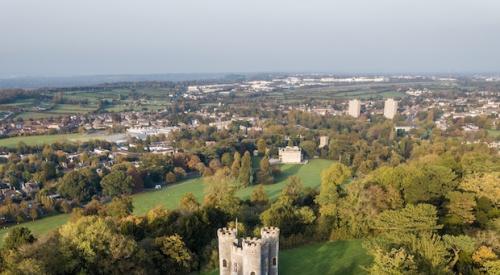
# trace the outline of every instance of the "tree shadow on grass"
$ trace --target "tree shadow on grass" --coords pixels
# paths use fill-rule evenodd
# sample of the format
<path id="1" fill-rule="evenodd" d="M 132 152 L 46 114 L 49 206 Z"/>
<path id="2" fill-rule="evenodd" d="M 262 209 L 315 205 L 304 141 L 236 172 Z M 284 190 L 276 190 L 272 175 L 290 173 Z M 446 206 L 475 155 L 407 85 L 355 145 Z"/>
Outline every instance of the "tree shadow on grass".
<path id="1" fill-rule="evenodd" d="M 285 180 L 289 177 L 297 174 L 300 169 L 303 166 L 298 164 L 297 165 L 293 165 L 286 168 L 281 171 L 281 172 L 275 179 L 276 182 L 280 182 Z"/>

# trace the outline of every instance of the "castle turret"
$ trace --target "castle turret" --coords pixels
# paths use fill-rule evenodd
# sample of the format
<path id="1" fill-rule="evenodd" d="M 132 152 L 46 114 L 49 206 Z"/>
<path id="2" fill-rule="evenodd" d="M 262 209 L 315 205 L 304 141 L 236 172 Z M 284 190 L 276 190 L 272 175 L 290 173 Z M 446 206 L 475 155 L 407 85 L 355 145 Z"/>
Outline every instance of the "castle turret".
<path id="1" fill-rule="evenodd" d="M 268 264 L 262 268 L 265 270 L 267 267 L 267 272 L 263 274 L 278 275 L 278 267 L 279 245 L 279 228 L 275 227 L 265 227 L 261 229 L 261 234 L 262 242 L 265 244 L 264 247 L 267 251 L 266 250 L 267 254 Z"/>
<path id="2" fill-rule="evenodd" d="M 231 275 L 231 267 L 232 267 L 231 263 L 232 249 L 237 243 L 236 233 L 236 229 L 228 228 L 222 228 L 217 230 L 218 238 L 219 262 L 220 275 Z"/>
<path id="3" fill-rule="evenodd" d="M 278 275 L 278 269 L 279 235 L 279 229 L 274 227 L 265 227 L 261 229 L 261 239 L 253 238 L 237 239 L 237 233 L 236 229 L 223 228 L 218 230 L 219 256 L 219 269 L 221 275 Z"/>
<path id="4" fill-rule="evenodd" d="M 261 254 L 262 240 L 255 238 L 245 238 L 242 243 L 243 259 L 243 275 L 259 275 L 263 274 L 262 271 L 261 258 Z"/>

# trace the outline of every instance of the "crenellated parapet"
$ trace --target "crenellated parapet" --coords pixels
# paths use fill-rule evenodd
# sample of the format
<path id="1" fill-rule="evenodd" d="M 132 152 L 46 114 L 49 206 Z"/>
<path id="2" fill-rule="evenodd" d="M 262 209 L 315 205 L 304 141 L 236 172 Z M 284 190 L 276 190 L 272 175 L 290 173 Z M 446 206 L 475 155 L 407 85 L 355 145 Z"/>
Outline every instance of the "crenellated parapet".
<path id="1" fill-rule="evenodd" d="M 228 228 L 224 227 L 225 228 L 220 228 L 217 230 L 217 234 L 219 239 L 236 239 L 236 229 L 232 228 Z"/>
<path id="2" fill-rule="evenodd" d="M 279 228 L 275 227 L 263 227 L 261 230 L 261 237 L 264 239 L 268 239 L 279 240 L 279 235 L 280 231 Z"/>
<path id="3" fill-rule="evenodd" d="M 219 244 L 219 253 L 220 275 L 246 275 L 251 274 L 260 275 L 262 274 L 277 275 L 277 268 L 279 244 L 279 228 L 273 227 L 265 227 L 261 229 L 261 238 L 249 237 L 242 239 L 237 239 L 237 233 L 236 229 L 230 228 L 220 228 L 217 232 Z"/>
<path id="4" fill-rule="evenodd" d="M 248 255 L 249 254 L 259 254 L 261 253 L 262 241 L 261 239 L 255 238 L 245 238 L 242 243 L 243 252 Z"/>

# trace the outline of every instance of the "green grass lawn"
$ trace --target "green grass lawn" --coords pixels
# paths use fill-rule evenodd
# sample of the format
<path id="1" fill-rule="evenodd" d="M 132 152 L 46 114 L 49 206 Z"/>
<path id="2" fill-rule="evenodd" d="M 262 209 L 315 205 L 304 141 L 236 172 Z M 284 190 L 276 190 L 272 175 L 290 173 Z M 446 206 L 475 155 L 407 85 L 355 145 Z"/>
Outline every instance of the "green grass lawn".
<path id="1" fill-rule="evenodd" d="M 201 201 L 204 194 L 204 186 L 202 178 L 194 178 L 175 185 L 170 186 L 161 190 L 142 193 L 134 196 L 134 214 L 143 214 L 149 210 L 157 206 L 162 206 L 171 209 L 177 208 L 181 197 L 185 194 L 190 192 L 194 194 L 197 199 Z M 277 180 L 276 184 L 266 185 L 265 189 L 270 198 L 275 198 L 279 195 L 280 191 L 286 183 L 289 176 L 295 175 L 300 177 L 303 181 L 305 187 L 317 187 L 320 183 L 320 175 L 321 171 L 329 166 L 333 162 L 329 160 L 315 159 L 305 165 L 295 164 L 287 164 L 282 166 L 282 174 Z M 252 186 L 239 190 L 236 194 L 243 199 L 249 198 L 252 192 L 256 186 Z"/>
<path id="2" fill-rule="evenodd" d="M 25 120 L 32 119 L 41 119 L 55 117 L 61 116 L 63 114 L 58 114 L 42 112 L 36 112 L 26 111 L 28 112 L 23 112 L 19 113 L 14 117 L 17 118 L 21 118 Z"/>
<path id="3" fill-rule="evenodd" d="M 201 201 L 204 194 L 204 186 L 202 178 L 196 178 L 187 180 L 177 184 L 169 186 L 160 190 L 141 193 L 133 196 L 134 214 L 140 215 L 157 206 L 162 206 L 168 209 L 173 209 L 177 208 L 181 197 L 185 194 L 191 192 Z M 276 198 L 283 187 L 286 183 L 286 179 L 290 176 L 295 175 L 299 176 L 303 181 L 305 187 L 317 187 L 320 183 L 320 172 L 334 162 L 329 160 L 315 159 L 304 165 L 295 164 L 291 165 L 287 164 L 282 166 L 282 175 L 277 179 L 277 183 L 265 186 L 265 190 L 271 198 Z M 68 221 L 69 215 L 57 215 L 50 217 L 41 219 L 31 222 L 20 224 L 27 227 L 37 236 L 43 235 L 49 231 L 56 228 Z M 240 190 L 236 193 L 242 198 L 248 198 L 255 186 L 253 186 Z M 4 237 L 9 229 L 0 229 L 0 247 Z"/>
<path id="4" fill-rule="evenodd" d="M 492 129 L 488 130 L 488 134 L 493 137 L 497 137 L 500 136 L 500 130 L 490 130 Z"/>
<path id="5" fill-rule="evenodd" d="M 51 231 L 67 222 L 69 218 L 69 214 L 60 214 L 40 219 L 33 222 L 28 222 L 17 225 L 14 227 L 21 226 L 26 227 L 30 229 L 35 236 L 40 236 L 46 234 Z M 4 238 L 7 233 L 12 227 L 8 227 L 10 228 L 5 228 L 0 230 L 0 247 L 2 246 Z"/>
<path id="6" fill-rule="evenodd" d="M 12 148 L 17 146 L 21 141 L 30 146 L 37 145 L 51 144 L 52 143 L 66 141 L 86 141 L 98 138 L 89 135 L 74 133 L 76 134 L 65 134 L 49 135 L 27 136 L 23 136 L 0 139 L 0 148 L 1 146 Z"/>
<path id="7" fill-rule="evenodd" d="M 285 275 L 294 275 L 298 274 L 303 275 L 309 274 L 314 275 L 318 274 L 323 275 L 335 275 L 366 274 L 362 267 L 370 264 L 372 260 L 367 254 L 363 247 L 361 240 L 350 240 L 346 241 L 338 241 L 315 244 L 303 246 L 287 250 L 280 251 L 279 260 L 279 273 Z M 220 273 L 216 270 L 208 273 L 201 273 L 204 275 L 215 275 Z"/>
<path id="8" fill-rule="evenodd" d="M 68 114 L 82 114 L 92 112 L 96 110 L 97 109 L 97 105 L 93 106 L 92 105 L 86 106 L 81 106 L 77 104 L 58 104 L 55 108 L 49 111 L 51 113 Z"/>
<path id="9" fill-rule="evenodd" d="M 319 274 L 323 275 L 344 274 L 366 274 L 362 267 L 371 263 L 371 259 L 363 248 L 361 240 L 352 240 L 350 241 L 342 241 L 328 242 L 320 244 L 309 245 L 280 252 L 279 267 L 280 274 Z"/>

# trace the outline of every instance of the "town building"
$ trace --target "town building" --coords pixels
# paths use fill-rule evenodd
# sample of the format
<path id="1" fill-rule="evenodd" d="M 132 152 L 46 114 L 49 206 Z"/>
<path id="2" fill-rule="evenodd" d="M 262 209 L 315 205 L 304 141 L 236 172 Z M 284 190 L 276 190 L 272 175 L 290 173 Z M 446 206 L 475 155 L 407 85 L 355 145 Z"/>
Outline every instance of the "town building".
<path id="1" fill-rule="evenodd" d="M 329 141 L 329 137 L 327 136 L 320 136 L 320 142 L 318 147 L 320 148 L 324 148 L 324 147 L 328 146 Z"/>
<path id="2" fill-rule="evenodd" d="M 393 119 L 397 113 L 398 106 L 398 102 L 391 98 L 390 98 L 385 101 L 384 110 L 384 117 L 386 117 L 388 119 Z"/>
<path id="3" fill-rule="evenodd" d="M 349 100 L 348 105 L 348 115 L 353 117 L 357 118 L 360 116 L 361 108 L 361 103 L 359 100 L 355 99 L 353 100 Z"/>
<path id="4" fill-rule="evenodd" d="M 253 238 L 237 239 L 237 230 L 232 228 L 222 228 L 217 230 L 218 238 L 219 262 L 220 275 L 278 275 L 279 238 L 279 228 L 273 227 L 265 227 L 261 229 L 261 239 Z"/>
<path id="5" fill-rule="evenodd" d="M 302 149 L 297 146 L 287 146 L 287 147 L 279 149 L 279 159 L 281 163 L 302 163 L 302 154 L 301 150 Z"/>

